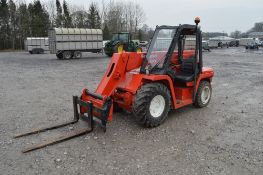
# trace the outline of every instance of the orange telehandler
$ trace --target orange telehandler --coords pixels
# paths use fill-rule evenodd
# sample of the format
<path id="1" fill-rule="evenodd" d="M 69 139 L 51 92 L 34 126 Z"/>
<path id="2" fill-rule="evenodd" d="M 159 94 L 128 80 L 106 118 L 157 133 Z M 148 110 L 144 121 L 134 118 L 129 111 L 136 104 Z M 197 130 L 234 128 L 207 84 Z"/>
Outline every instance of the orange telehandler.
<path id="1" fill-rule="evenodd" d="M 198 25 L 201 19 L 197 18 L 195 20 L 196 25 L 190 25 L 186 24 L 177 26 L 157 26 L 148 48 L 147 53 L 123 52 L 114 54 L 107 70 L 95 92 L 91 92 L 87 89 L 83 89 L 81 97 L 73 96 L 74 120 L 69 122 L 45 128 L 36 129 L 28 132 L 16 135 L 15 137 L 19 137 L 36 133 L 68 125 L 77 122 L 81 118 L 87 121 L 89 127 L 84 129 L 65 134 L 58 138 L 27 148 L 23 152 L 31 151 L 81 135 L 91 132 L 94 127 L 94 122 L 98 122 L 105 132 L 106 130 L 106 124 L 113 119 L 113 110 L 122 109 L 132 112 L 136 120 L 141 124 L 147 127 L 155 127 L 161 124 L 165 119 L 171 109 L 177 109 L 187 105 L 193 104 L 197 107 L 203 107 L 207 106 L 211 98 L 212 90 L 211 83 L 214 73 L 213 68 L 203 67 L 202 50 L 202 40 L 201 31 Z M 193 46 L 186 43 L 186 37 L 193 39 Z"/>

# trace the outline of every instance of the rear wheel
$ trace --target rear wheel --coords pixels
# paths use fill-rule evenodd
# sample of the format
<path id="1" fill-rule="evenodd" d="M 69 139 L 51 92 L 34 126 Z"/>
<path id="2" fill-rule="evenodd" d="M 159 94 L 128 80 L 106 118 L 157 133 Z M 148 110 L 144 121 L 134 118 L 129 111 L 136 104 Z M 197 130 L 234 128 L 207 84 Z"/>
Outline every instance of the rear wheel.
<path id="1" fill-rule="evenodd" d="M 70 59 L 74 56 L 73 55 L 71 51 L 64 51 L 63 54 L 63 58 L 66 59 Z"/>
<path id="2" fill-rule="evenodd" d="M 201 81 L 199 85 L 194 104 L 195 106 L 200 108 L 204 107 L 208 105 L 211 99 L 212 94 L 212 90 L 210 82 L 206 81 Z"/>
<path id="3" fill-rule="evenodd" d="M 107 53 L 105 54 L 109 57 L 112 57 L 113 53 Z"/>
<path id="4" fill-rule="evenodd" d="M 105 54 L 109 57 L 112 57 L 113 53 L 107 53 Z"/>
<path id="5" fill-rule="evenodd" d="M 75 51 L 74 54 L 74 58 L 77 59 L 78 59 L 82 58 L 82 52 L 78 51 Z"/>
<path id="6" fill-rule="evenodd" d="M 135 117 L 137 121 L 147 127 L 155 127 L 160 125 L 166 118 L 170 109 L 171 101 L 170 91 L 168 89 L 165 85 L 158 83 L 148 83 L 150 84 L 143 85 L 140 90 L 138 90 L 134 100 L 132 110 Z"/>

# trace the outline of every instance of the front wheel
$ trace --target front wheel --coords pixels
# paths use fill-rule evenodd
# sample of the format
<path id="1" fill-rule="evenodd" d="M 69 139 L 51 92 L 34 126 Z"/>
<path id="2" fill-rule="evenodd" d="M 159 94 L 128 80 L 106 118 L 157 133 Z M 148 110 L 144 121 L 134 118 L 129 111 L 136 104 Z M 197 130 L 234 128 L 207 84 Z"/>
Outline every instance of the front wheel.
<path id="1" fill-rule="evenodd" d="M 147 127 L 155 127 L 160 125 L 166 118 L 170 109 L 171 101 L 171 97 L 169 89 L 164 85 L 159 83 L 150 83 L 143 85 L 140 90 L 138 90 L 134 100 L 132 110 L 135 117 L 137 121 Z"/>
<path id="2" fill-rule="evenodd" d="M 56 56 L 58 60 L 64 59 L 63 58 L 63 53 L 59 52 L 60 53 L 56 53 Z"/>
<path id="3" fill-rule="evenodd" d="M 142 52 L 142 48 L 138 46 L 138 48 L 137 46 L 135 50 L 137 53 L 141 53 Z"/>
<path id="4" fill-rule="evenodd" d="M 211 99 L 212 94 L 212 90 L 210 82 L 206 81 L 201 81 L 199 85 L 198 90 L 196 94 L 194 105 L 195 106 L 200 108 L 204 107 L 208 105 Z"/>
<path id="5" fill-rule="evenodd" d="M 124 50 L 124 45 L 122 44 L 117 44 L 114 48 L 114 53 L 122 53 Z"/>

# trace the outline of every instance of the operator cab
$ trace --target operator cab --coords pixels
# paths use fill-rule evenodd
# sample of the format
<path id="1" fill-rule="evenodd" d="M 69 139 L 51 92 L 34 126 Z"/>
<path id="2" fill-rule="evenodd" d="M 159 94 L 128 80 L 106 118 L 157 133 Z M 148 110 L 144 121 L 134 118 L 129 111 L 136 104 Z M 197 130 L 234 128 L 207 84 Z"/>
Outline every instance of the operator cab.
<path id="1" fill-rule="evenodd" d="M 173 26 L 157 26 L 150 44 L 147 51 L 143 64 L 141 68 L 141 73 L 154 74 L 166 74 L 170 76 L 174 83 L 183 83 L 192 82 L 202 69 L 202 45 L 201 32 L 197 25 L 187 25 Z"/>
<path id="2" fill-rule="evenodd" d="M 124 50 L 128 50 L 129 44 L 131 40 L 131 36 L 130 33 L 126 32 L 121 32 L 119 33 L 114 33 L 112 37 L 112 41 L 118 41 L 122 43 L 123 44 L 123 48 Z"/>

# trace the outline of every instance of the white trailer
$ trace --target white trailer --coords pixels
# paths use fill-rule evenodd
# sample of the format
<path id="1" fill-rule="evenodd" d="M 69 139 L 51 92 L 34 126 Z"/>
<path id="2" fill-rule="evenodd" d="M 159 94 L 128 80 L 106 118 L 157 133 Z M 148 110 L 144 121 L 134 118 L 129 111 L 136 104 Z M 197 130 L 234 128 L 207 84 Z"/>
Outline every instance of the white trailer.
<path id="1" fill-rule="evenodd" d="M 216 36 L 218 37 L 209 38 L 209 46 L 212 48 L 216 48 L 221 47 L 221 48 L 225 47 L 229 47 L 229 43 L 232 41 L 235 41 L 235 39 L 230 37 L 224 36 Z"/>
<path id="2" fill-rule="evenodd" d="M 239 43 L 240 46 L 245 46 L 251 44 L 259 44 L 259 40 L 256 38 L 240 38 Z"/>
<path id="3" fill-rule="evenodd" d="M 209 40 L 208 42 L 210 47 L 213 48 L 217 48 L 219 46 L 219 42 L 221 41 L 215 40 Z"/>
<path id="4" fill-rule="evenodd" d="M 25 50 L 29 52 L 31 54 L 37 54 L 44 53 L 44 52 L 49 50 L 49 47 L 48 38 L 44 37 L 27 37 L 27 39 L 25 41 Z"/>
<path id="5" fill-rule="evenodd" d="M 103 47 L 103 43 L 102 30 L 100 29 L 92 29 L 72 28 L 55 28 L 49 30 L 49 41 L 50 53 L 55 54 L 57 54 L 56 55 L 58 59 L 62 59 L 81 58 L 82 56 L 82 52 L 90 52 L 97 53 L 102 51 Z"/>

